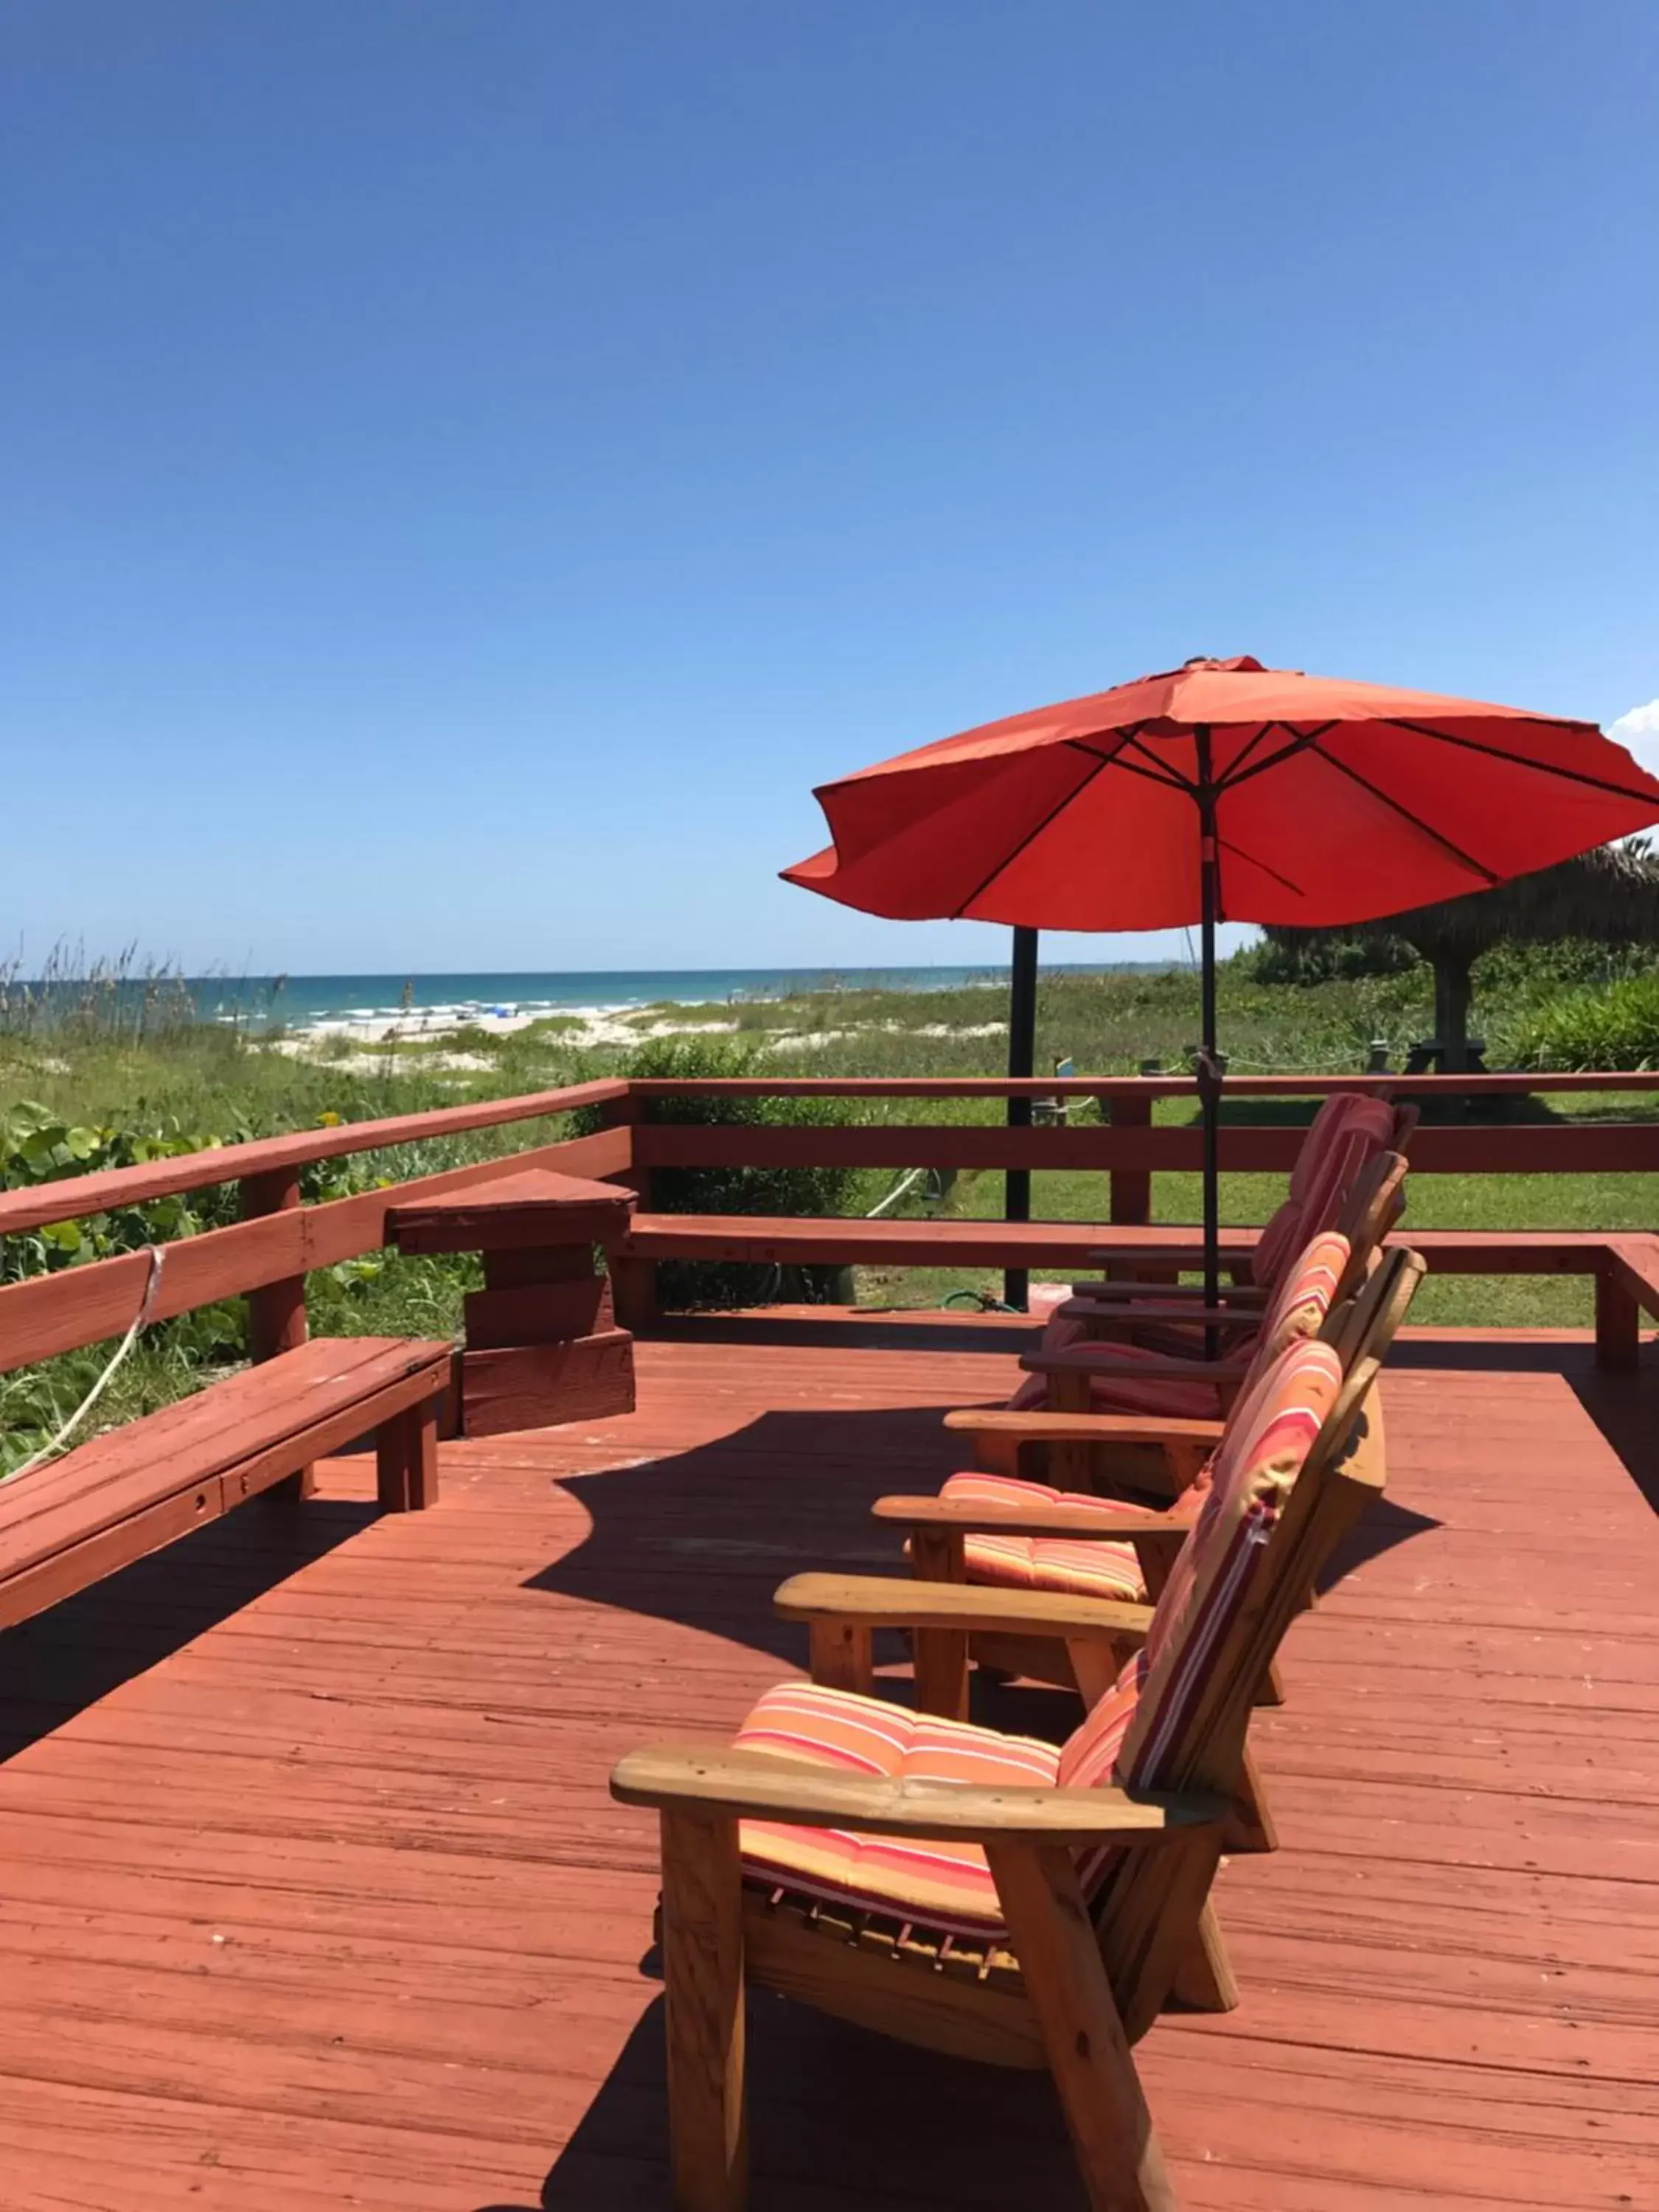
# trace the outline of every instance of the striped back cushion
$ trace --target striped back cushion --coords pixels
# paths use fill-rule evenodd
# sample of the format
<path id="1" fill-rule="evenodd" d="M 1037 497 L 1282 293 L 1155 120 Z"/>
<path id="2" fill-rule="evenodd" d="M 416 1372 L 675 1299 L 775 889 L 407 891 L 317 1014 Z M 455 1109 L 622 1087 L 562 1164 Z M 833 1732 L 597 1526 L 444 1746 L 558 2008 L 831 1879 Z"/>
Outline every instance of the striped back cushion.
<path id="1" fill-rule="evenodd" d="M 1365 1093 L 1338 1091 L 1329 1094 L 1320 1107 L 1310 1126 L 1290 1176 L 1289 1196 L 1299 1201 L 1305 1200 L 1310 1187 L 1322 1170 L 1329 1148 L 1352 1107 L 1365 1101 Z"/>
<path id="2" fill-rule="evenodd" d="M 1304 1242 L 1335 1225 L 1348 1196 L 1366 1166 L 1377 1154 L 1389 1148 L 1394 1128 L 1394 1110 L 1381 1099 L 1358 1099 L 1326 1153 L 1318 1175 L 1307 1193 L 1303 1207 Z"/>
<path id="3" fill-rule="evenodd" d="M 1255 1249 L 1251 1273 L 1255 1284 L 1271 1289 L 1299 1246 L 1303 1202 L 1292 1195 L 1282 1203 L 1264 1229 Z"/>
<path id="4" fill-rule="evenodd" d="M 1145 1647 L 1124 1667 L 1114 1692 L 1098 1702 L 1062 1748 L 1057 1778 L 1061 1785 L 1102 1784 L 1117 1777 L 1140 1786 L 1157 1786 L 1165 1762 L 1207 1684 L 1208 1669 L 1264 1560 L 1266 1542 L 1341 1384 L 1341 1370 L 1334 1351 L 1319 1341 L 1300 1339 L 1263 1370 L 1239 1400 L 1212 1463 L 1198 1518 L 1158 1600 Z"/>
<path id="5" fill-rule="evenodd" d="M 1272 1362 L 1292 1342 L 1319 1334 L 1352 1255 L 1348 1237 L 1333 1230 L 1315 1237 L 1285 1274 L 1265 1314 L 1257 1341 L 1256 1370 Z"/>
<path id="6" fill-rule="evenodd" d="M 1265 1228 L 1255 1249 L 1252 1276 L 1256 1285 L 1271 1289 L 1312 1235 L 1334 1224 L 1337 1210 L 1326 1207 L 1322 1202 L 1310 1211 L 1309 1201 L 1322 1194 L 1330 1175 L 1333 1156 L 1338 1152 L 1355 1110 L 1375 1103 L 1364 1093 L 1334 1092 L 1322 1103 L 1300 1148 L 1290 1177 L 1288 1196 Z"/>

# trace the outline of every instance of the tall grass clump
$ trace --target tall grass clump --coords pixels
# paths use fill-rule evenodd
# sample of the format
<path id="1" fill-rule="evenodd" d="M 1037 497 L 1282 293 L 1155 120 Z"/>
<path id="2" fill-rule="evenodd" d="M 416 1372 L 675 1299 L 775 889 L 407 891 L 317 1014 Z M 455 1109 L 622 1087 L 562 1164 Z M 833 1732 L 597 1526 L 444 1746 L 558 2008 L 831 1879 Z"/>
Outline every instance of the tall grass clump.
<path id="1" fill-rule="evenodd" d="M 129 945 L 113 957 L 88 957 L 83 945 L 59 941 L 47 957 L 38 976 L 25 976 L 21 955 L 0 963 L 0 1034 L 14 1039 L 62 1038 L 82 1042 L 167 1043 L 198 1024 L 202 1017 L 193 989 L 183 975 L 169 963 L 140 960 L 136 946 Z"/>
<path id="2" fill-rule="evenodd" d="M 1640 1071 L 1659 1066 L 1659 972 L 1627 975 L 1601 987 L 1572 989 L 1533 1008 L 1518 1020 L 1509 1038 L 1509 1055 L 1518 1067 L 1544 1071 Z"/>

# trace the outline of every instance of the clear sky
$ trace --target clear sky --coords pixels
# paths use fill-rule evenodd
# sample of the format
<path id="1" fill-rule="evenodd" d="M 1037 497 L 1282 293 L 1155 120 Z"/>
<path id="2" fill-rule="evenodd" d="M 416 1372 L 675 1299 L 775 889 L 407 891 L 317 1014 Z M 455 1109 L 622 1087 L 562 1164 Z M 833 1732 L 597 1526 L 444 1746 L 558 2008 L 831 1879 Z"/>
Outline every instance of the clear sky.
<path id="1" fill-rule="evenodd" d="M 987 960 L 1002 932 L 875 923 L 773 881 L 822 838 L 811 784 L 970 723 L 1213 652 L 1613 720 L 1659 696 L 1659 9 L 1651 0 L 0 0 L 0 948 L 70 936 L 240 969 L 417 970 Z M 1054 943 L 1055 957 L 1146 953 L 1146 939 Z"/>

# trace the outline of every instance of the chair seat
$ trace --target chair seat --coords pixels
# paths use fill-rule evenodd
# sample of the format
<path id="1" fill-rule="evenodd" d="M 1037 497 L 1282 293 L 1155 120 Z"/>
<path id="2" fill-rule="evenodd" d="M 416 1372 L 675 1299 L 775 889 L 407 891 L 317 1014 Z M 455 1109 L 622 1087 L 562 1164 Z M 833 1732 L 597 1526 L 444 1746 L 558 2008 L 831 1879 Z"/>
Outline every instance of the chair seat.
<path id="1" fill-rule="evenodd" d="M 918 1713 L 883 1700 L 804 1682 L 789 1682 L 763 1695 L 735 1736 L 734 1746 L 894 1779 L 922 1779 L 988 1786 L 1003 1784 L 1051 1787 L 1056 1780 L 1060 1748 L 1052 1744 Z M 858 1908 L 911 1917 L 942 1932 L 980 1936 L 1004 1932 L 1003 1918 L 984 1851 L 975 1843 L 933 1842 L 744 1820 L 739 1826 L 744 1869 L 749 1877 Z"/>
<path id="2" fill-rule="evenodd" d="M 1146 1594 L 1134 1546 L 1126 1541 L 1038 1538 L 978 1532 L 964 1537 L 963 1553 L 968 1581 L 981 1584 L 1100 1597 L 1121 1601 L 1144 1602 Z M 968 1471 L 948 1477 L 940 1495 L 963 1502 L 1018 1506 L 1023 1504 L 1060 1504 L 1089 1510 L 1107 1524 L 1125 1508 L 1115 1499 L 1063 1492 L 1021 1479 Z"/>

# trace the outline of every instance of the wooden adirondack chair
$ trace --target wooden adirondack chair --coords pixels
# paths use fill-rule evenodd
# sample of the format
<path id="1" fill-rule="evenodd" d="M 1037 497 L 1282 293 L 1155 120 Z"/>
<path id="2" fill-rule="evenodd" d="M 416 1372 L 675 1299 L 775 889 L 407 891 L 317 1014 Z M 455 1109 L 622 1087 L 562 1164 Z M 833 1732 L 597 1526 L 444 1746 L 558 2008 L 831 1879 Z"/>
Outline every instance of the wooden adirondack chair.
<path id="1" fill-rule="evenodd" d="M 936 1496 L 889 1495 L 875 1502 L 874 1518 L 906 1528 L 911 1569 L 916 1578 L 1148 1606 L 1158 1598 L 1199 1517 L 1205 1480 L 1172 1504 L 1156 1507 L 1100 1494 L 1073 1493 L 1002 1474 L 967 1472 L 951 1477 Z M 1107 1688 L 1097 1656 L 1084 1647 L 1073 1652 L 1061 1636 L 945 1635 L 935 1631 L 914 1639 L 918 1702 L 927 1711 L 965 1718 L 969 1707 L 969 1664 L 1077 1691 L 1087 1702 Z M 1404 1249 L 1373 1258 L 1371 1274 L 1354 1295 L 1330 1311 L 1319 1334 L 1335 1352 L 1346 1375 L 1359 1364 L 1375 1375 L 1385 1359 L 1425 1271 L 1419 1255 Z M 1277 1831 L 1262 1785 L 1247 1751 L 1225 1843 L 1230 1853 L 1265 1852 L 1277 1848 Z M 870 1683 L 848 1673 L 849 1657 L 835 1655 L 836 1680 L 864 1688 Z M 1269 1669 L 1261 1702 L 1281 1703 L 1276 1671 Z"/>
<path id="2" fill-rule="evenodd" d="M 1068 1540 L 1093 1547 L 1112 1544 L 1127 1553 L 1109 1590 L 1097 1578 L 1110 1571 L 1097 1565 L 1075 1587 L 1076 1594 L 1155 1598 L 1162 1584 L 1174 1531 L 1187 1526 L 1197 1505 L 1190 1485 L 1200 1481 L 1241 1401 L 1226 1419 L 1211 1423 L 1171 1420 L 1165 1437 L 1154 1420 L 1125 1422 L 1114 1416 L 1080 1416 L 1076 1426 L 1107 1431 L 1107 1446 L 1095 1471 L 1103 1479 L 1073 1494 L 998 1470 L 968 1470 L 951 1475 L 935 1496 L 890 1495 L 876 1501 L 874 1516 L 908 1528 L 914 1571 L 935 1579 L 1010 1582 L 1016 1586 L 1073 1589 L 1066 1570 L 1089 1565 L 1084 1558 L 1001 1562 L 971 1548 L 975 1534 L 1018 1534 L 1035 1540 Z M 1405 1247 L 1372 1255 L 1368 1275 L 1348 1295 L 1328 1307 L 1312 1333 L 1334 1349 L 1346 1373 L 1358 1362 L 1381 1365 L 1406 1317 L 1426 1269 L 1420 1254 Z M 1139 1460 L 1121 1477 L 1112 1473 L 1110 1443 L 1125 1428 L 1155 1440 L 1167 1453 L 1164 1496 L 1148 1496 Z M 1008 1417 L 992 1411 L 955 1410 L 945 1418 L 948 1430 L 973 1436 Z M 1335 1237 L 1318 1240 L 1307 1256 L 1314 1285 L 1322 1272 L 1322 1248 L 1341 1247 Z M 1316 1292 L 1291 1308 L 1304 1322 L 1319 1312 Z M 1040 1414 L 1017 1418 L 1041 1427 L 1062 1426 L 1066 1417 Z M 1287 1328 L 1272 1351 L 1280 1350 L 1299 1333 Z M 1000 1444 L 1008 1441 L 1006 1426 L 991 1431 Z"/>
<path id="3" fill-rule="evenodd" d="M 624 1758 L 611 1777 L 614 1795 L 661 1814 L 663 1959 L 676 2203 L 682 2212 L 741 2212 L 745 2202 L 743 1996 L 746 1980 L 896 2038 L 969 2059 L 1052 2071 L 1094 2212 L 1176 2212 L 1176 2201 L 1130 2054 L 1198 1959 L 1226 1995 L 1226 1962 L 1208 1900 L 1255 1699 L 1279 1641 L 1335 1544 L 1382 1485 L 1381 1434 L 1367 1402 L 1375 1369 L 1342 1370 L 1330 1346 L 1291 1346 L 1252 1394 L 1252 1419 L 1234 1424 L 1193 1538 L 1149 1620 L 1142 1608 L 946 1585 L 802 1576 L 779 1591 L 781 1612 L 811 1622 L 819 1645 L 890 1625 L 959 1633 L 1037 1626 L 1118 1658 L 1116 1682 L 1063 1747 L 967 1727 L 846 1692 L 788 1683 L 761 1700 L 732 1746 L 666 1747 Z"/>
<path id="4" fill-rule="evenodd" d="M 1325 1312 L 1346 1307 L 1370 1273 L 1377 1250 L 1403 1212 L 1406 1169 L 1402 1155 L 1382 1154 L 1364 1169 L 1338 1227 L 1316 1240 L 1282 1275 L 1271 1302 L 1249 1310 L 1245 1342 L 1235 1338 L 1214 1363 L 1202 1360 L 1202 1327 L 1181 1354 L 1084 1342 L 1027 1353 L 1021 1364 L 1042 1373 L 1051 1395 L 1047 1405 L 959 1409 L 946 1417 L 946 1427 L 971 1437 L 972 1463 L 985 1471 L 1043 1477 L 1066 1490 L 1127 1490 L 1145 1501 L 1170 1498 L 1194 1480 L 1220 1436 L 1220 1422 L 1263 1355 L 1276 1350 L 1290 1334 L 1319 1325 Z M 1169 1312 L 1213 1318 L 1223 1310 L 1171 1305 Z M 1328 1257 L 1340 1249 L 1345 1255 L 1331 1280 Z M 1101 1403 L 1102 1389 L 1115 1393 L 1124 1402 Z"/>
<path id="5" fill-rule="evenodd" d="M 1342 1191 L 1350 1187 L 1362 1165 L 1378 1151 L 1407 1153 L 1419 1116 L 1415 1105 L 1395 1104 L 1364 1094 L 1338 1091 L 1326 1098 L 1306 1133 L 1290 1178 L 1285 1198 L 1263 1230 L 1254 1249 L 1229 1261 L 1234 1281 L 1219 1286 L 1222 1302 L 1243 1307 L 1270 1297 L 1281 1271 L 1316 1232 L 1337 1224 Z M 1107 1276 L 1074 1284 L 1074 1294 L 1102 1299 L 1193 1298 L 1194 1291 L 1171 1279 L 1204 1266 L 1203 1249 L 1194 1237 L 1188 1243 L 1168 1243 L 1150 1255 L 1143 1242 L 1118 1248 L 1104 1243 L 1090 1255 L 1106 1265 Z"/>
<path id="6" fill-rule="evenodd" d="M 1021 1357 L 1048 1410 L 1164 1412 L 1196 1417 L 1224 1410 L 1249 1380 L 1256 1352 L 1274 1349 L 1301 1291 L 1297 1279 L 1309 1253 L 1330 1236 L 1343 1239 L 1346 1263 L 1327 1297 L 1330 1303 L 1352 1294 L 1369 1268 L 1372 1255 L 1404 1213 L 1407 1163 L 1403 1154 L 1381 1152 L 1366 1158 L 1340 1191 L 1328 1178 L 1327 1204 L 1309 1212 L 1335 1212 L 1277 1272 L 1272 1292 L 1247 1310 L 1224 1303 L 1206 1307 L 1200 1298 L 1110 1300 L 1077 1297 L 1059 1309 L 1038 1347 Z M 1017 1393 L 1012 1405 L 1020 1411 L 1034 1391 L 1030 1383 Z"/>
<path id="7" fill-rule="evenodd" d="M 1056 1308 L 1054 1318 L 1076 1320 L 1086 1341 L 1107 1341 L 1118 1338 L 1151 1342 L 1191 1358 L 1209 1357 L 1206 1331 L 1216 1331 L 1227 1352 L 1247 1346 L 1260 1329 L 1264 1317 L 1279 1301 L 1285 1281 L 1296 1265 L 1297 1254 L 1281 1268 L 1273 1289 L 1221 1285 L 1218 1307 L 1206 1308 L 1200 1288 L 1182 1285 L 1088 1283 L 1076 1286 L 1073 1297 Z M 1365 1278 L 1371 1255 L 1399 1224 L 1405 1212 L 1408 1164 L 1404 1154 L 1384 1150 L 1370 1156 L 1340 1195 L 1334 1218 L 1310 1230 L 1302 1241 L 1301 1251 L 1327 1231 L 1342 1235 L 1350 1248 L 1350 1261 L 1335 1292 L 1336 1303 L 1352 1295 Z"/>

